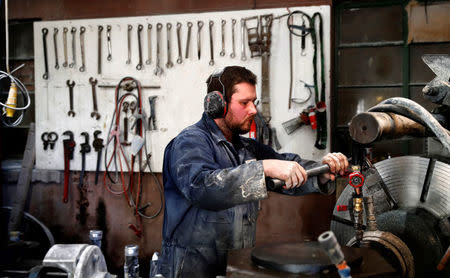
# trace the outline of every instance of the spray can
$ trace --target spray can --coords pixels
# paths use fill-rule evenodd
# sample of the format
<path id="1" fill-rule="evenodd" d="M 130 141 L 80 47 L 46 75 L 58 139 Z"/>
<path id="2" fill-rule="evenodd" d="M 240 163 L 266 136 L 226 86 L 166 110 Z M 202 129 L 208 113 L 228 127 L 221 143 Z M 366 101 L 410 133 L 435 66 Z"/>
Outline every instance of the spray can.
<path id="1" fill-rule="evenodd" d="M 90 230 L 89 235 L 90 241 L 91 239 L 91 244 L 94 245 L 99 246 L 97 247 L 101 248 L 102 238 L 102 231 L 100 230 Z"/>
<path id="2" fill-rule="evenodd" d="M 124 274 L 124 278 L 139 278 L 139 266 L 138 257 L 139 249 L 137 245 L 129 245 L 125 246 L 125 253 Z"/>

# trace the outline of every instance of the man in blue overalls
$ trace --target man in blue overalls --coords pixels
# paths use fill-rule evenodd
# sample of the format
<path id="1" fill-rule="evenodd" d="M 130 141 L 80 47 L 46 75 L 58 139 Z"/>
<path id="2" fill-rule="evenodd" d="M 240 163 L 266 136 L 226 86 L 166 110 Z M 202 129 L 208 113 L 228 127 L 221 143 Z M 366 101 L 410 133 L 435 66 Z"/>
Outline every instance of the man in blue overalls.
<path id="1" fill-rule="evenodd" d="M 298 155 L 277 153 L 270 147 L 239 135 L 249 132 L 251 123 L 257 112 L 255 105 L 256 95 L 256 76 L 244 67 L 232 66 L 207 78 L 208 94 L 205 98 L 205 111 L 200 121 L 184 130 L 167 145 L 164 155 L 163 178 L 165 190 L 165 208 L 161 254 L 158 264 L 158 272 L 167 278 L 178 277 L 214 277 L 225 274 L 227 250 L 252 247 L 255 241 L 256 221 L 258 213 L 258 201 L 268 197 L 265 181 L 266 176 L 285 181 L 285 194 L 302 195 L 314 192 L 330 193 L 336 173 L 342 174 L 348 166 L 347 158 L 343 154 L 337 153 L 328 154 L 321 160 L 330 166 L 331 174 L 308 178 L 304 169 L 321 163 L 301 159 Z"/>

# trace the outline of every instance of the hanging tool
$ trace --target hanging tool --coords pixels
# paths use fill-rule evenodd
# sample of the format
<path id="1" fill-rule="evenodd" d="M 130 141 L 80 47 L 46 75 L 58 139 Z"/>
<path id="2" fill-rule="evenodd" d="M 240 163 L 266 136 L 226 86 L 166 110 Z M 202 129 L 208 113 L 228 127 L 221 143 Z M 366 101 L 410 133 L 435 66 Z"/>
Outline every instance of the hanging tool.
<path id="1" fill-rule="evenodd" d="M 97 119 L 95 120 L 99 120 L 101 116 L 100 115 L 98 112 L 97 101 L 96 93 L 96 89 L 97 79 L 95 79 L 92 77 L 90 77 L 89 79 L 90 85 L 91 83 L 93 101 L 93 112 L 91 112 L 91 117 Z"/>
<path id="2" fill-rule="evenodd" d="M 141 37 L 141 33 L 143 29 L 143 25 L 141 24 L 138 25 L 137 34 L 138 42 L 138 46 L 139 62 L 136 67 L 137 70 L 141 70 L 143 66 L 142 49 Z"/>
<path id="3" fill-rule="evenodd" d="M 59 30 L 57 29 L 59 28 L 54 28 L 53 39 L 54 45 L 55 61 L 55 69 L 59 69 L 58 53 L 57 42 L 57 35 Z"/>
<path id="4" fill-rule="evenodd" d="M 209 65 L 212 66 L 214 65 L 214 56 L 213 39 L 213 29 L 214 21 L 210 20 L 209 22 L 209 26 L 210 44 L 210 60 Z"/>
<path id="5" fill-rule="evenodd" d="M 93 145 L 94 149 L 97 153 L 97 159 L 95 177 L 95 185 L 99 184 L 98 183 L 98 179 L 99 175 L 100 165 L 102 154 L 102 150 L 104 146 L 103 143 L 103 139 L 102 139 L 98 137 L 101 133 L 101 131 L 99 130 L 95 130 L 94 132 L 94 136 Z"/>
<path id="6" fill-rule="evenodd" d="M 81 135 L 85 137 L 85 142 L 81 144 L 80 143 L 81 150 L 80 148 L 80 152 L 82 155 L 82 161 L 80 177 L 79 182 L 79 186 L 80 188 L 83 187 L 84 180 L 85 166 L 85 161 L 86 153 L 88 153 L 92 150 L 91 149 L 89 142 L 89 133 L 85 132 L 82 132 Z"/>
<path id="7" fill-rule="evenodd" d="M 97 71 L 99 75 L 101 75 L 102 57 L 102 36 L 103 26 L 99 25 L 98 28 L 98 63 Z"/>
<path id="8" fill-rule="evenodd" d="M 150 115 L 148 121 L 148 130 L 157 130 L 156 123 L 156 118 L 155 103 L 157 96 L 149 96 L 150 111 Z"/>
<path id="9" fill-rule="evenodd" d="M 122 106 L 122 110 L 125 115 L 123 119 L 124 131 L 123 130 L 124 135 L 123 142 L 120 143 L 125 146 L 128 146 L 132 143 L 128 142 L 128 113 L 129 103 L 125 101 Z"/>
<path id="10" fill-rule="evenodd" d="M 112 29 L 111 25 L 107 25 L 107 38 L 108 48 L 108 52 L 107 61 L 111 61 L 112 59 L 112 51 L 111 34 L 111 29 Z"/>
<path id="11" fill-rule="evenodd" d="M 65 27 L 63 29 L 63 42 L 64 58 L 63 67 L 67 67 L 68 63 L 68 57 L 67 40 L 67 35 L 68 29 L 69 28 Z"/>
<path id="12" fill-rule="evenodd" d="M 73 154 L 76 143 L 73 139 L 74 137 L 72 132 L 70 131 L 66 131 L 62 134 L 69 137 L 69 138 L 63 140 L 64 154 L 64 185 L 63 202 L 66 203 L 68 202 L 68 189 L 69 185 L 70 169 L 70 162 L 73 158 Z"/>
<path id="13" fill-rule="evenodd" d="M 126 64 L 131 64 L 131 31 L 133 27 L 131 26 L 133 25 L 128 25 L 127 38 L 128 53 L 128 57 L 126 61 Z"/>
<path id="14" fill-rule="evenodd" d="M 182 53 L 181 36 L 181 29 L 182 25 L 179 21 L 176 26 L 177 27 L 176 32 L 177 32 L 177 36 L 178 54 L 177 63 L 180 64 L 182 63 Z"/>
<path id="15" fill-rule="evenodd" d="M 166 67 L 169 68 L 173 67 L 173 64 L 171 60 L 171 31 L 172 25 L 171 23 L 167 23 L 166 25 L 167 41 L 167 60 Z"/>
<path id="16" fill-rule="evenodd" d="M 66 83 L 69 88 L 70 106 L 70 110 L 68 112 L 68 116 L 74 117 L 76 113 L 75 112 L 73 106 L 73 88 L 75 85 L 75 81 L 73 81 L 67 80 Z"/>
<path id="17" fill-rule="evenodd" d="M 235 53 L 235 26 L 237 21 L 235 20 L 237 19 L 232 19 L 232 23 L 231 27 L 232 33 L 232 51 L 230 55 L 231 58 L 235 58 L 236 54 Z"/>
<path id="18" fill-rule="evenodd" d="M 149 65 L 151 64 L 152 58 L 152 51 L 151 36 L 152 24 L 148 24 L 147 32 L 148 46 L 148 59 L 146 60 L 146 64 Z"/>
<path id="19" fill-rule="evenodd" d="M 79 69 L 80 72 L 84 72 L 86 67 L 85 66 L 85 45 L 84 38 L 85 28 L 86 27 L 82 26 L 80 28 L 80 44 L 81 56 L 82 64 L 80 68 Z"/>
<path id="20" fill-rule="evenodd" d="M 242 18 L 241 21 L 241 54 L 241 59 L 242 61 L 246 61 L 247 60 L 245 48 L 245 29 L 246 31 L 245 23 L 245 19 Z"/>
<path id="21" fill-rule="evenodd" d="M 157 23 L 156 50 L 156 67 L 154 71 L 155 76 L 159 76 L 163 74 L 163 70 L 161 66 L 160 65 L 161 59 L 160 57 L 161 53 L 160 47 L 161 49 L 161 31 L 163 27 L 164 26 L 160 23 Z"/>
<path id="22" fill-rule="evenodd" d="M 48 66 L 47 53 L 47 40 L 48 30 L 47 28 L 43 28 L 42 31 L 43 47 L 44 53 L 44 57 L 45 71 L 43 75 L 43 79 L 47 80 L 49 76 Z"/>
<path id="23" fill-rule="evenodd" d="M 251 58 L 256 57 L 260 57 L 262 53 L 261 52 L 261 42 L 259 30 L 260 30 L 260 21 L 258 20 L 258 16 L 253 16 L 244 19 L 245 21 L 245 25 L 248 38 L 248 43 L 251 53 Z"/>
<path id="24" fill-rule="evenodd" d="M 198 60 L 200 60 L 201 56 L 201 30 L 204 24 L 203 21 L 197 21 L 197 28 L 198 26 L 197 35 L 197 48 Z"/>
<path id="25" fill-rule="evenodd" d="M 187 37 L 186 46 L 185 57 L 187 60 L 189 56 L 190 42 L 191 34 L 191 30 L 193 25 L 192 22 L 188 22 L 187 24 L 188 28 Z"/>
<path id="26" fill-rule="evenodd" d="M 222 45 L 222 49 L 220 53 L 220 56 L 225 56 L 225 30 L 226 20 L 221 20 L 221 31 Z"/>
<path id="27" fill-rule="evenodd" d="M 69 65 L 69 68 L 73 68 L 75 66 L 76 62 L 76 30 L 78 30 L 74 27 L 71 28 L 72 40 L 72 61 Z"/>
<path id="28" fill-rule="evenodd" d="M 58 136 L 56 132 L 44 132 L 43 134 L 42 132 L 41 138 L 43 142 L 43 149 L 46 150 L 47 150 L 50 145 L 50 149 L 54 149 L 54 146 L 57 140 L 58 140 Z"/>

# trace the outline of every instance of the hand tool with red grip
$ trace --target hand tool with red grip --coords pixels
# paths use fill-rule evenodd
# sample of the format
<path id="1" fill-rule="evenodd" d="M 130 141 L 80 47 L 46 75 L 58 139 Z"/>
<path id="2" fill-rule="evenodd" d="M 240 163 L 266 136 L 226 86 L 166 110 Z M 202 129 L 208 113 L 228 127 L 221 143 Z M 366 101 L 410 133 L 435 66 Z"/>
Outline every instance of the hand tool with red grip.
<path id="1" fill-rule="evenodd" d="M 68 202 L 68 188 L 69 184 L 70 168 L 70 160 L 73 159 L 73 154 L 76 143 L 73 139 L 74 137 L 72 132 L 70 131 L 66 131 L 62 134 L 70 137 L 67 139 L 63 140 L 64 152 L 64 185 L 63 202 L 66 203 Z"/>

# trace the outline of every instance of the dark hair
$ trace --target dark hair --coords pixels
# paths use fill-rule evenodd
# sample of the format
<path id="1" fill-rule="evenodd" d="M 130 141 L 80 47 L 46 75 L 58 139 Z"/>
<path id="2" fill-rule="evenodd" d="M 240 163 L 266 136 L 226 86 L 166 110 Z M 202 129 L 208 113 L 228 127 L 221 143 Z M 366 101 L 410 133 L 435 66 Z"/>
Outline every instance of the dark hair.
<path id="1" fill-rule="evenodd" d="M 206 81 L 207 85 L 207 93 L 214 91 L 218 91 L 225 95 L 226 102 L 229 102 L 233 93 L 236 93 L 233 89 L 234 85 L 244 82 L 248 83 L 255 86 L 257 79 L 256 75 L 249 70 L 244 67 L 238 66 L 228 66 L 223 69 L 222 73 L 219 73 L 210 75 Z M 225 92 L 222 91 L 225 89 Z"/>

